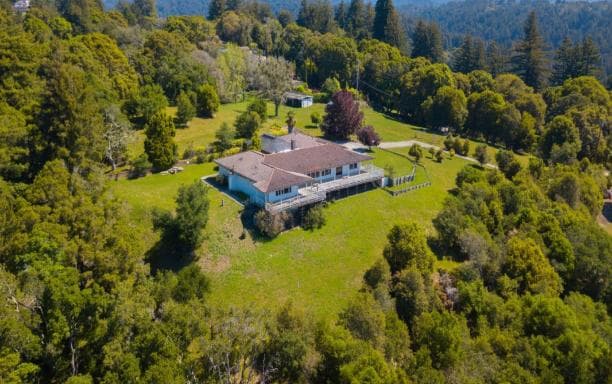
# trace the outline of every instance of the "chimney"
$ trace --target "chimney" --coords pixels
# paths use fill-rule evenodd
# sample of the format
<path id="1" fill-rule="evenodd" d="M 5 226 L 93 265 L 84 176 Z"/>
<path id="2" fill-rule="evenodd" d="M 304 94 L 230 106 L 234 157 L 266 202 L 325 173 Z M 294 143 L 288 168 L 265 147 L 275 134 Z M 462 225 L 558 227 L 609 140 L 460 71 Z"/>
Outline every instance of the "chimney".
<path id="1" fill-rule="evenodd" d="M 291 139 L 291 150 L 297 149 L 296 148 L 296 143 L 295 139 Z"/>

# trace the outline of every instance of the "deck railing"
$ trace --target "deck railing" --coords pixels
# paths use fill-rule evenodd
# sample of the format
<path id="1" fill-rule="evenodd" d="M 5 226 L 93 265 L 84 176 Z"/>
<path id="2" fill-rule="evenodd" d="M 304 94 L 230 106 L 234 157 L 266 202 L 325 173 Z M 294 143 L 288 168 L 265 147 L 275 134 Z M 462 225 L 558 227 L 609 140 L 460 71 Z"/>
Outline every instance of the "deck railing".
<path id="1" fill-rule="evenodd" d="M 305 191 L 301 188 L 297 196 L 286 199 L 281 200 L 273 203 L 266 203 L 265 208 L 272 213 L 276 213 L 290 209 L 312 204 L 319 202 L 324 201 L 326 197 L 325 191 Z"/>
<path id="2" fill-rule="evenodd" d="M 352 176 L 348 176 L 340 177 L 330 181 L 313 185 L 308 187 L 298 189 L 298 195 L 287 199 L 272 203 L 266 203 L 265 208 L 272 213 L 277 213 L 286 210 L 312 204 L 326 200 L 326 193 L 372 182 L 381 181 L 384 177 L 384 170 L 372 165 L 366 165 L 361 168 L 359 173 Z"/>

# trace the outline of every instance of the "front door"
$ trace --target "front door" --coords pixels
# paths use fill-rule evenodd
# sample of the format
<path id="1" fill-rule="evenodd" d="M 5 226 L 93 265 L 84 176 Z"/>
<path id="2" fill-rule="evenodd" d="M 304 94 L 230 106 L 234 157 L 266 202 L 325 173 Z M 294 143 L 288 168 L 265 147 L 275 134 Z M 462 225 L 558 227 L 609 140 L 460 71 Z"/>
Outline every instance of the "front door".
<path id="1" fill-rule="evenodd" d="M 336 170 L 336 177 L 340 177 L 342 176 L 343 168 L 341 167 L 337 167 Z"/>

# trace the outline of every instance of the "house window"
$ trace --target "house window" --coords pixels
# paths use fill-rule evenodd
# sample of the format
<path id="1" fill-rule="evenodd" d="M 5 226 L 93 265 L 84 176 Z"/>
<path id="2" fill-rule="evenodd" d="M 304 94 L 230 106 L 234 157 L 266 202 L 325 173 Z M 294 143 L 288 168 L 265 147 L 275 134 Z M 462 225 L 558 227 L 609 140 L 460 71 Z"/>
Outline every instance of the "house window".
<path id="1" fill-rule="evenodd" d="M 323 177 L 331 175 L 331 169 L 327 169 L 321 172 L 321 176 Z"/>
<path id="2" fill-rule="evenodd" d="M 350 164 L 349 168 L 350 170 L 354 170 L 358 168 L 358 164 L 356 163 L 352 163 L 354 164 Z"/>
<path id="3" fill-rule="evenodd" d="M 336 176 L 342 176 L 343 171 L 343 167 L 337 167 L 336 170 Z"/>
<path id="4" fill-rule="evenodd" d="M 275 191 L 275 195 L 277 196 L 281 196 L 285 194 L 287 194 L 291 192 L 291 188 L 290 187 Z"/>

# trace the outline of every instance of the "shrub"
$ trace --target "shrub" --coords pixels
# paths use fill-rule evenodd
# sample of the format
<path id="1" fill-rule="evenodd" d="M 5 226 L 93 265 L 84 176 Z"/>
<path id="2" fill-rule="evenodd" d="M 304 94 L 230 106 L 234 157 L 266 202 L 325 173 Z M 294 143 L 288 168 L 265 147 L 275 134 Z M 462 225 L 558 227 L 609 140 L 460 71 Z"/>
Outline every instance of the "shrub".
<path id="1" fill-rule="evenodd" d="M 469 155 L 470 147 L 470 143 L 468 139 L 464 140 L 462 149 L 462 153 L 464 156 L 468 156 Z"/>
<path id="2" fill-rule="evenodd" d="M 452 135 L 453 134 L 448 134 L 450 135 L 447 135 L 444 141 L 444 145 L 446 150 L 450 150 L 454 146 L 455 140 Z"/>
<path id="3" fill-rule="evenodd" d="M 152 166 L 152 164 L 148 160 L 148 156 L 144 153 L 131 162 L 131 168 L 128 175 L 129 178 L 137 178 L 145 176 Z"/>
<path id="4" fill-rule="evenodd" d="M 364 281 L 370 288 L 375 289 L 379 286 L 388 284 L 390 277 L 390 269 L 388 264 L 385 259 L 381 258 L 369 269 L 365 272 L 364 277 Z"/>
<path id="5" fill-rule="evenodd" d="M 248 105 L 247 110 L 247 111 L 256 113 L 259 115 L 261 122 L 265 122 L 267 118 L 267 105 L 265 100 L 258 98 L 257 98 Z"/>
<path id="6" fill-rule="evenodd" d="M 326 93 L 322 92 L 318 92 L 313 95 L 313 101 L 316 103 L 326 103 L 329 101 L 330 97 L 331 96 Z"/>
<path id="7" fill-rule="evenodd" d="M 251 111 L 247 111 L 237 116 L 234 125 L 237 136 L 241 138 L 250 139 L 261 125 L 261 120 L 259 116 L 256 112 Z"/>
<path id="8" fill-rule="evenodd" d="M 254 218 L 254 222 L 256 227 L 261 234 L 267 237 L 272 238 L 276 237 L 279 234 L 286 229 L 291 219 L 291 215 L 287 212 L 281 212 L 277 214 L 273 214 L 263 209 L 261 209 L 255 214 Z"/>
<path id="9" fill-rule="evenodd" d="M 413 157 L 414 157 L 415 161 L 418 163 L 423 156 L 422 149 L 419 145 L 415 143 L 410 148 L 408 154 Z"/>
<path id="10" fill-rule="evenodd" d="M 380 137 L 371 125 L 367 125 L 360 129 L 356 132 L 358 139 L 362 144 L 367 146 L 370 148 L 373 146 L 378 146 L 380 143 Z"/>
<path id="11" fill-rule="evenodd" d="M 320 113 L 318 112 L 312 112 L 310 116 L 312 124 L 316 125 L 317 126 L 322 122 L 322 118 Z"/>
<path id="12" fill-rule="evenodd" d="M 483 166 L 489 161 L 489 157 L 487 151 L 487 146 L 483 144 L 484 145 L 480 145 L 475 148 L 474 156 L 477 161 Z"/>
<path id="13" fill-rule="evenodd" d="M 197 149 L 195 153 L 195 162 L 199 164 L 201 164 L 211 160 L 213 159 L 209 159 L 209 155 L 207 153 L 205 149 Z"/>
<path id="14" fill-rule="evenodd" d="M 226 176 L 220 173 L 218 173 L 215 178 L 216 182 L 221 185 L 226 186 L 228 181 Z"/>
<path id="15" fill-rule="evenodd" d="M 308 210 L 304 217 L 302 221 L 302 227 L 306 230 L 312 230 L 321 228 L 325 225 L 326 221 L 322 205 L 315 205 Z"/>
<path id="16" fill-rule="evenodd" d="M 182 159 L 185 160 L 186 160 L 190 159 L 196 155 L 196 152 L 192 146 L 189 146 L 189 147 L 185 149 L 182 155 Z"/>
<path id="17" fill-rule="evenodd" d="M 335 77 L 331 77 L 327 79 L 326 79 L 323 84 L 321 90 L 323 92 L 330 96 L 342 90 L 340 83 Z"/>

